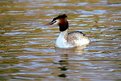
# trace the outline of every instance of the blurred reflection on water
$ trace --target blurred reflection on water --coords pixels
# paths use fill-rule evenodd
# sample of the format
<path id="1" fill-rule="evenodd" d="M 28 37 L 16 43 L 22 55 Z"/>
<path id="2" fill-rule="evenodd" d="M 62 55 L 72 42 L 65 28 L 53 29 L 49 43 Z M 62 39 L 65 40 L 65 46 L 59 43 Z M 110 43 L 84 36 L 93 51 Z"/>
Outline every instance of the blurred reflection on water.
<path id="1" fill-rule="evenodd" d="M 119 0 L 81 0 L 51 0 L 53 1 L 47 0 L 0 0 L 0 81 L 121 81 L 121 40 L 121 1 Z M 89 37 L 91 41 L 90 45 L 83 50 L 67 49 L 59 49 L 54 47 L 55 40 L 59 34 L 58 27 L 48 27 L 43 25 L 48 23 L 52 18 L 62 13 L 66 13 L 68 15 L 68 19 L 70 24 L 70 31 L 80 30 L 85 33 Z"/>

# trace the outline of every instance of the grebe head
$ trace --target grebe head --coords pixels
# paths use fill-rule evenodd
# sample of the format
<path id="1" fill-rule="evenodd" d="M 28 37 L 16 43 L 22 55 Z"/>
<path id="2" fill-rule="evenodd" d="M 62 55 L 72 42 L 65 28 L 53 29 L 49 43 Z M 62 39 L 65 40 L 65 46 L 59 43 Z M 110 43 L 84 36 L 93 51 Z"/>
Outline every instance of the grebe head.
<path id="1" fill-rule="evenodd" d="M 53 19 L 49 24 L 50 25 L 57 24 L 59 27 L 59 29 L 61 32 L 67 30 L 69 26 L 68 23 L 67 18 L 66 20 L 67 16 L 66 14 L 61 14 L 63 15 L 60 15 L 54 18 Z"/>

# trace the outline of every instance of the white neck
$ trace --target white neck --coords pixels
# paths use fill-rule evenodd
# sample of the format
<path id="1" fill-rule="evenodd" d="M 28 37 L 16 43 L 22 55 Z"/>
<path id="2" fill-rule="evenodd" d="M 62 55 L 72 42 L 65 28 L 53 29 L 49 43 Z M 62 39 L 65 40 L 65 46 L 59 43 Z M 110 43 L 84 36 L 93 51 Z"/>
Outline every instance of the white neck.
<path id="1" fill-rule="evenodd" d="M 61 31 L 56 41 L 56 46 L 62 48 L 68 48 L 69 45 L 68 44 L 66 38 L 68 34 L 68 30 L 66 30 L 62 32 Z"/>
<path id="2" fill-rule="evenodd" d="M 61 38 L 65 38 L 67 36 L 68 32 L 68 30 L 66 30 L 62 32 L 61 31 L 58 38 L 61 37 Z"/>
<path id="3" fill-rule="evenodd" d="M 64 47 L 65 47 L 65 43 L 67 42 L 66 38 L 67 34 L 67 29 L 66 31 L 60 32 L 60 33 L 57 39 L 56 40 L 56 46 L 61 48 Z"/>

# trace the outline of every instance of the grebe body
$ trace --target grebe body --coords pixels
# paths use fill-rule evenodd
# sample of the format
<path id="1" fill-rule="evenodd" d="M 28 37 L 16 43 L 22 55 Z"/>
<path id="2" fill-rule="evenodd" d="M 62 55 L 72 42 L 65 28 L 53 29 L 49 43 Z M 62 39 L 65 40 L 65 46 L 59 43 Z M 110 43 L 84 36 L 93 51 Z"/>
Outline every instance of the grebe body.
<path id="1" fill-rule="evenodd" d="M 56 40 L 56 45 L 54 46 L 61 48 L 71 48 L 84 46 L 89 44 L 90 40 L 87 38 L 89 37 L 87 37 L 80 31 L 75 31 L 68 33 L 68 30 L 69 26 L 68 22 L 66 18 L 67 18 L 66 14 L 61 14 L 63 15 L 60 15 L 54 18 L 53 19 L 49 24 L 51 25 L 56 23 L 56 24 L 60 25 L 59 26 L 60 33 L 57 39 Z"/>

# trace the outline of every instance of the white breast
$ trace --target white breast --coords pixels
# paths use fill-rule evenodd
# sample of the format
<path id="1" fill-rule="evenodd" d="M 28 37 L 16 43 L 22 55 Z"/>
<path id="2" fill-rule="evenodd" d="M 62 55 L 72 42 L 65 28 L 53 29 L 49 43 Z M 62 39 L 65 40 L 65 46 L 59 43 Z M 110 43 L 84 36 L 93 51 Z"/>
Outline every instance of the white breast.
<path id="1" fill-rule="evenodd" d="M 67 40 L 65 38 L 66 34 L 67 36 L 67 31 L 63 31 L 65 32 L 61 32 L 59 35 L 59 36 L 56 41 L 56 47 L 63 48 L 70 48 L 75 47 L 73 46 L 67 42 Z"/>

